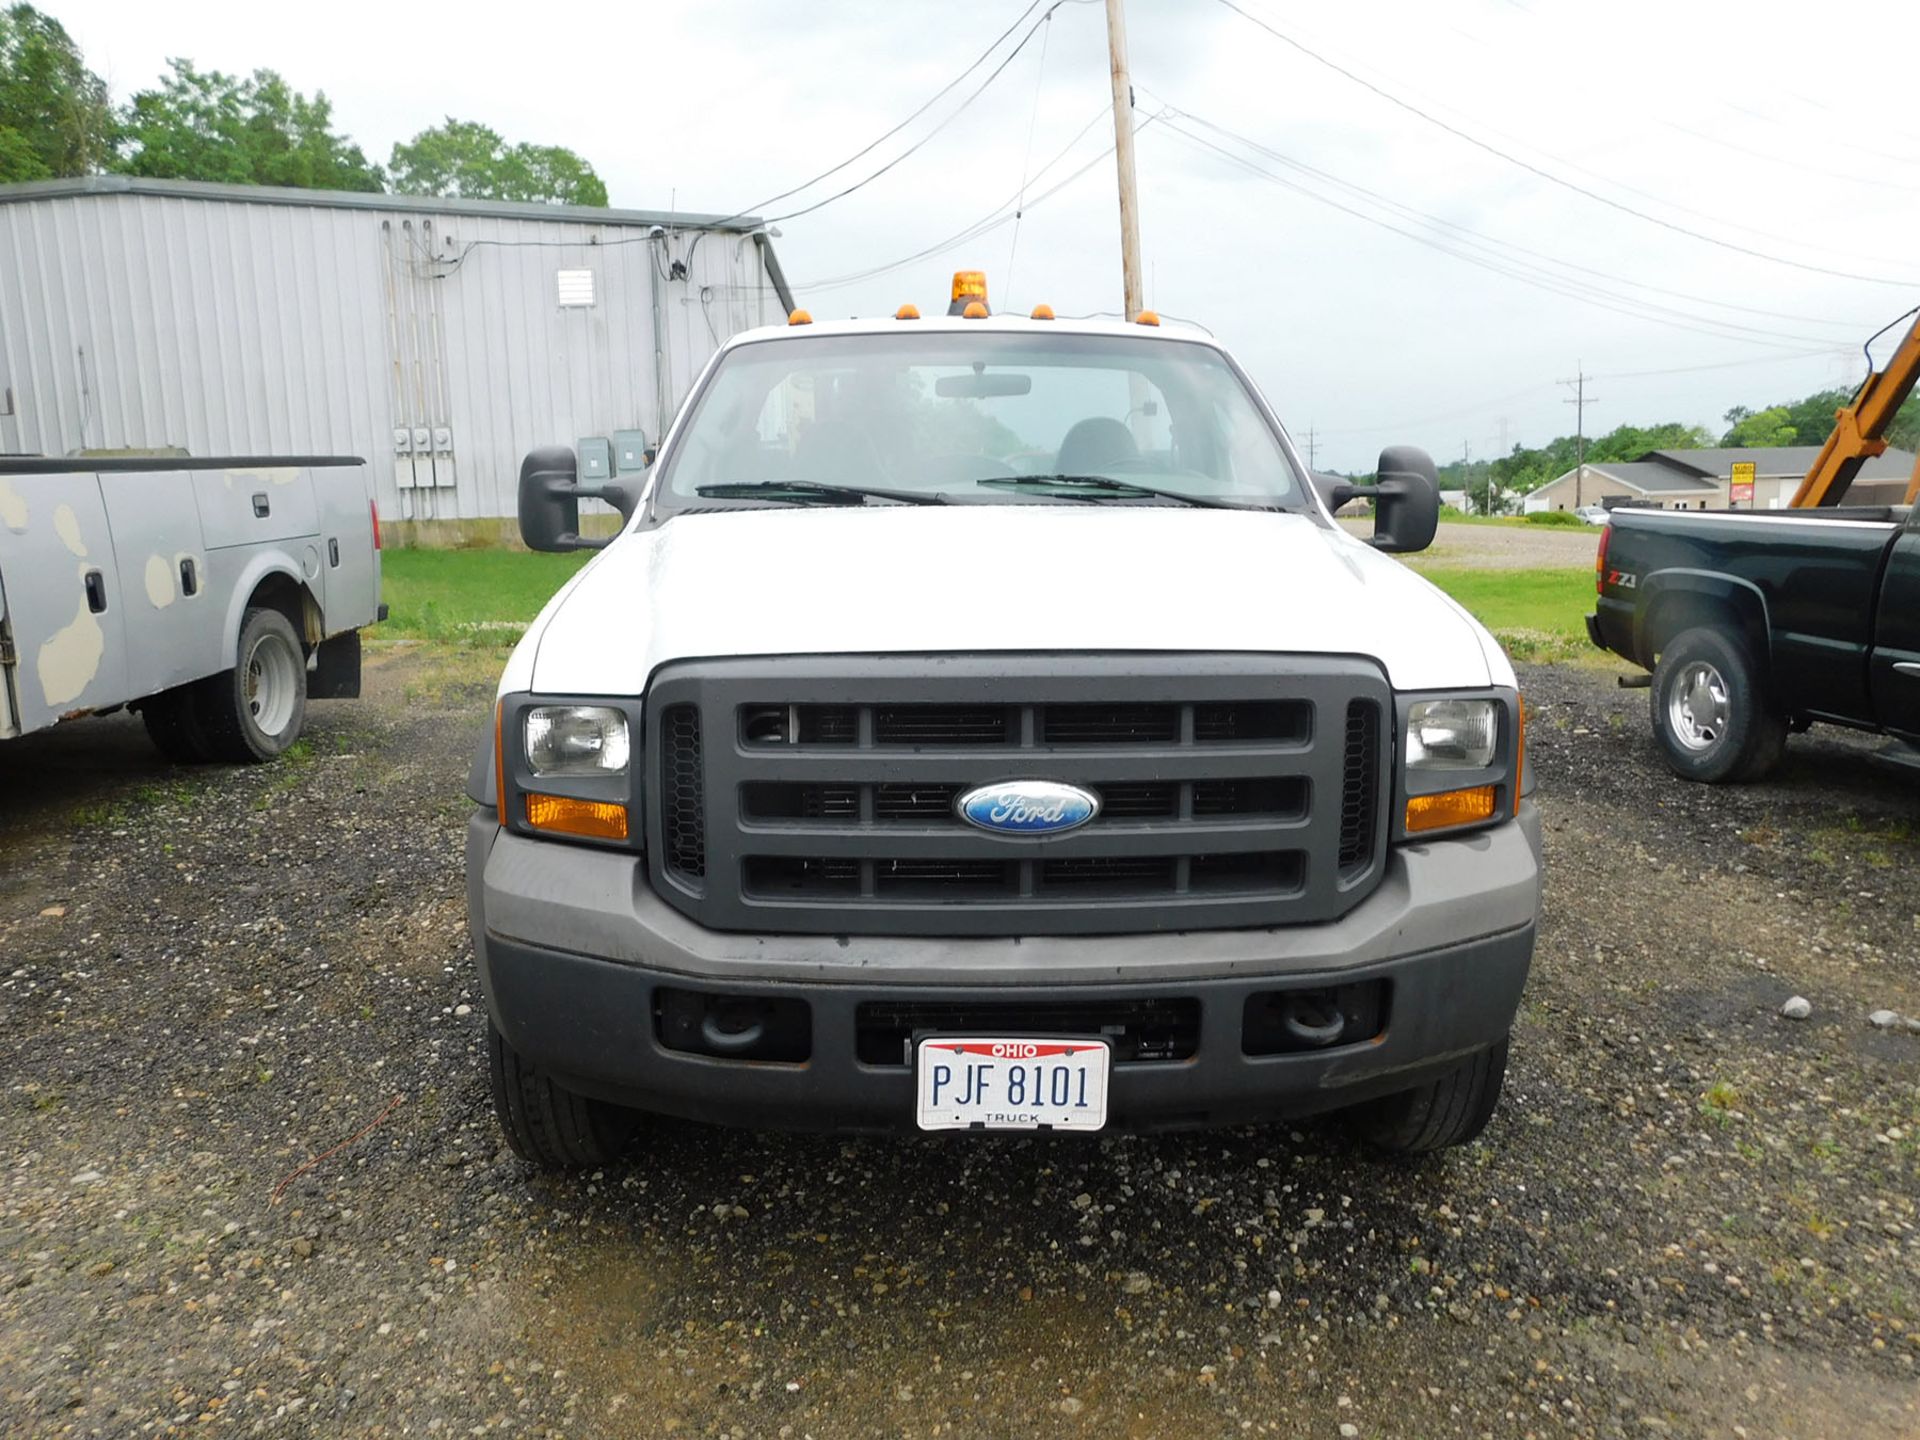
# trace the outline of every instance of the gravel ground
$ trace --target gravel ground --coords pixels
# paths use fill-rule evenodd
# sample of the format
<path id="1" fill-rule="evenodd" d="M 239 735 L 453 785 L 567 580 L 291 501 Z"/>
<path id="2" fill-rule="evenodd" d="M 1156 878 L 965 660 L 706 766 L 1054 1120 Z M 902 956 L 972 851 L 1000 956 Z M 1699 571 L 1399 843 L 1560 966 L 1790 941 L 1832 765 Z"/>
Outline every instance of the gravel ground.
<path id="1" fill-rule="evenodd" d="M 1645 698 L 1590 670 L 1527 673 L 1550 864 L 1546 918 L 1501 1113 L 1478 1144 L 1418 1166 L 1370 1159 L 1329 1123 L 1159 1139 L 843 1141 L 657 1127 L 627 1163 L 580 1179 L 534 1177 L 501 1148 L 488 1108 L 461 895 L 461 783 L 491 683 L 487 664 L 401 649 L 377 664 L 366 701 L 315 706 L 306 754 L 266 770 L 186 770 L 161 765 L 125 716 L 0 747 L 0 1434 L 811 1436 L 1901 1436 L 1920 1434 L 1920 1036 L 1870 1028 L 1872 1009 L 1920 1014 L 1920 786 L 1869 768 L 1859 741 L 1799 736 L 1779 780 L 1739 791 L 1690 788 L 1666 778 L 1645 731 Z M 1796 993 L 1812 1001 L 1804 1022 L 1776 1013 Z"/>
<path id="2" fill-rule="evenodd" d="M 1451 522 L 1441 524 L 1434 545 L 1407 560 L 1417 569 L 1455 567 L 1485 569 L 1582 568 L 1591 570 L 1600 534 L 1600 527 L 1574 527 L 1483 525 Z M 1373 534 L 1371 519 L 1344 519 L 1339 522 L 1352 533 L 1364 538 Z"/>

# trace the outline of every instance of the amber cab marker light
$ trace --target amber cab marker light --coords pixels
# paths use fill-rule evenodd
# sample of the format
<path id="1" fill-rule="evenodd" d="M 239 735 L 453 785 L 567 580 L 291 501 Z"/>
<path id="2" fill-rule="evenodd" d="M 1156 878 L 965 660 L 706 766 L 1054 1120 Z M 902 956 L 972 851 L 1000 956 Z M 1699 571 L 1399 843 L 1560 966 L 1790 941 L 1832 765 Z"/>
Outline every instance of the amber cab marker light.
<path id="1" fill-rule="evenodd" d="M 1036 320 L 1052 320 L 1056 318 L 1053 308 L 1049 304 L 1042 303 L 1035 306 L 1031 312 L 1030 318 Z"/>
<path id="2" fill-rule="evenodd" d="M 534 793 L 526 795 L 526 820 L 531 828 L 552 833 L 623 842 L 628 836 L 628 817 L 625 805 Z"/>
<path id="3" fill-rule="evenodd" d="M 1405 829 L 1410 835 L 1485 821 L 1495 815 L 1496 786 L 1486 785 L 1428 795 L 1409 797 L 1405 813 Z"/>
<path id="4" fill-rule="evenodd" d="M 970 320 L 983 319 L 988 317 L 989 311 L 985 304 L 977 300 L 968 302 L 962 313 L 963 317 Z"/>
<path id="5" fill-rule="evenodd" d="M 1145 326 L 1158 327 L 1161 322 L 1157 312 L 1150 310 L 1142 310 L 1135 317 L 1134 323 Z"/>
<path id="6" fill-rule="evenodd" d="M 790 313 L 788 324 L 794 326 L 812 324 L 811 314 L 807 310 L 796 308 Z"/>
<path id="7" fill-rule="evenodd" d="M 900 306 L 893 317 L 897 320 L 916 320 L 922 317 L 916 305 L 909 303 Z"/>

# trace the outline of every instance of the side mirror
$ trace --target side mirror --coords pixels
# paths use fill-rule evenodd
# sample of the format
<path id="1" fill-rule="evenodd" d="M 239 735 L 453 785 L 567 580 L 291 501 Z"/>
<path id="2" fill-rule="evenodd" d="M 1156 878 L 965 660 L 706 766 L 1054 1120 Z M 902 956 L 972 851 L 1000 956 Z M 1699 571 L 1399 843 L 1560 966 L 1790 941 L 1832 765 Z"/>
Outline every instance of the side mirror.
<path id="1" fill-rule="evenodd" d="M 1392 446 L 1380 452 L 1374 486 L 1336 485 L 1327 501 L 1333 509 L 1356 497 L 1371 498 L 1375 504 L 1375 528 L 1370 544 L 1388 553 L 1413 553 L 1428 548 L 1436 535 L 1439 519 L 1438 470 L 1428 453 L 1414 446 Z"/>
<path id="2" fill-rule="evenodd" d="M 531 550 L 555 552 L 604 548 L 609 539 L 583 537 L 579 532 L 579 502 L 581 498 L 600 499 L 612 504 L 628 521 L 638 508 L 645 487 L 645 475 L 614 477 L 599 485 L 579 485 L 575 452 L 567 446 L 544 446 L 529 452 L 521 464 L 518 489 L 518 519 L 523 540 Z"/>

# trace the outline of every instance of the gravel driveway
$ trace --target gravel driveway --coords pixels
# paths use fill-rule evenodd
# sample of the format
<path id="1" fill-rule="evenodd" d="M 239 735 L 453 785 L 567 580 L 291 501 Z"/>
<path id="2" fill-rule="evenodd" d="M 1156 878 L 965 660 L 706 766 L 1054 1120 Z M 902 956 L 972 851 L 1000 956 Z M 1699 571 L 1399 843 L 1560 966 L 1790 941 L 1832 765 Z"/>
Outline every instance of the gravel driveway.
<path id="1" fill-rule="evenodd" d="M 1870 1028 L 1872 1009 L 1920 1014 L 1920 786 L 1868 768 L 1861 742 L 1800 736 L 1778 781 L 1737 791 L 1682 787 L 1656 765 L 1640 694 L 1584 669 L 1526 674 L 1550 855 L 1546 919 L 1502 1111 L 1479 1144 L 1419 1166 L 1370 1159 L 1329 1123 L 1159 1139 L 850 1141 L 657 1127 L 627 1163 L 581 1179 L 534 1178 L 502 1149 L 488 1111 L 461 893 L 461 783 L 491 687 L 490 665 L 399 650 L 375 665 L 367 701 L 316 705 L 305 756 L 249 771 L 167 768 L 123 716 L 0 747 L 0 1434 L 1044 1436 L 1914 1436 L 1920 1429 L 1920 1036 Z M 1796 993 L 1813 1002 L 1804 1022 L 1776 1013 Z"/>
<path id="2" fill-rule="evenodd" d="M 1467 567 L 1479 569 L 1592 568 L 1601 530 L 1598 526 L 1563 527 L 1539 525 L 1481 525 L 1449 521 L 1440 526 L 1432 547 L 1406 559 L 1414 568 Z M 1364 539 L 1374 532 L 1371 519 L 1344 519 L 1339 524 Z"/>

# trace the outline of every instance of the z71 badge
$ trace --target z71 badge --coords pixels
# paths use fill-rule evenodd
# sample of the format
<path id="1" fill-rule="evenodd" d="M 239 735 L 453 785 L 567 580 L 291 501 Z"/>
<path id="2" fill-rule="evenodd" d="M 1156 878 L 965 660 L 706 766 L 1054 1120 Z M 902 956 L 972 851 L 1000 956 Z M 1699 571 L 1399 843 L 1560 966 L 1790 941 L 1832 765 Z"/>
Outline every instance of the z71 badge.
<path id="1" fill-rule="evenodd" d="M 1610 587 L 1627 589 L 1636 588 L 1638 578 L 1633 574 L 1617 570 L 1607 571 L 1606 585 Z"/>

